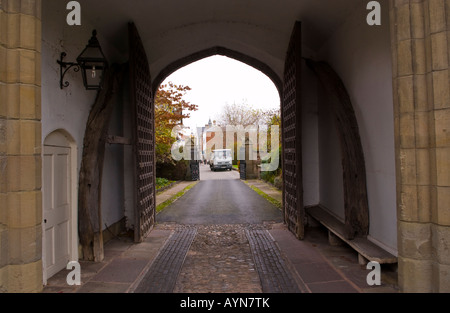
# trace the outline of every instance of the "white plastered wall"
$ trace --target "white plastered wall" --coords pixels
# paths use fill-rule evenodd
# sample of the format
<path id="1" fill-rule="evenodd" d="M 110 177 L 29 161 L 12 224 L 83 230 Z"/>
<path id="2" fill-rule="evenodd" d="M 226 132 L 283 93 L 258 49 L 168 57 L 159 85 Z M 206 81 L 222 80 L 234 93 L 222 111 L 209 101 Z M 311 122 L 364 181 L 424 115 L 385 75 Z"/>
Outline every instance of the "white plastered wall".
<path id="1" fill-rule="evenodd" d="M 358 122 L 366 165 L 367 182 L 370 222 L 369 239 L 396 255 L 397 247 L 397 233 L 394 134 L 392 80 L 392 72 L 388 7 L 388 1 L 380 1 L 382 9 L 382 26 L 369 26 L 366 22 L 367 11 L 364 3 L 357 7 L 349 17 L 329 38 L 320 49 L 319 58 L 328 62 L 340 76 L 349 93 Z M 335 143 L 337 139 L 334 128 L 330 123 L 330 117 L 322 113 L 319 117 L 320 151 L 320 200 L 329 209 L 338 216 L 343 218 L 343 199 L 336 190 L 342 187 L 342 179 L 341 156 L 339 148 Z"/>
<path id="2" fill-rule="evenodd" d="M 72 69 L 68 71 L 64 78 L 70 85 L 64 89 L 60 89 L 59 82 L 59 67 L 58 62 L 61 52 L 67 52 L 65 62 L 75 62 L 76 58 L 86 46 L 95 27 L 82 18 L 82 26 L 69 26 L 66 22 L 66 17 L 69 12 L 66 8 L 67 2 L 58 0 L 45 0 L 42 4 L 42 90 L 41 98 L 42 102 L 42 141 L 55 130 L 62 130 L 68 133 L 74 140 L 77 152 L 77 162 L 75 171 L 77 175 L 76 184 L 78 184 L 78 177 L 81 165 L 83 141 L 87 119 L 92 105 L 98 92 L 84 89 L 80 72 L 76 73 Z M 102 191 L 102 215 L 103 225 L 111 225 L 119 221 L 124 216 L 123 159 L 123 147 L 115 146 L 106 146 L 105 161 Z M 115 100 L 113 113 L 110 126 L 110 134 L 120 136 L 122 131 L 122 101 L 119 97 Z M 123 58 L 99 33 L 98 38 L 102 48 L 110 64 Z"/>

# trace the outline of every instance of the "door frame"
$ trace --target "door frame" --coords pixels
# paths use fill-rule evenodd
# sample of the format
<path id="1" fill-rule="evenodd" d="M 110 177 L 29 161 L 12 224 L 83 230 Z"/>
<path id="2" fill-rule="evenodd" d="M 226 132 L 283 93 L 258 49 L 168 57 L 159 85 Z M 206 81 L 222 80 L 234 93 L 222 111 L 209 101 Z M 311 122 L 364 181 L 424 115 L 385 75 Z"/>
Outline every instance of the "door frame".
<path id="1" fill-rule="evenodd" d="M 69 184 L 70 196 L 69 214 L 70 218 L 69 225 L 70 225 L 69 240 L 70 243 L 69 256 L 70 261 L 78 261 L 78 216 L 77 212 L 78 200 L 77 193 L 78 195 L 77 185 L 78 187 L 77 178 L 77 146 L 75 141 L 69 133 L 62 129 L 57 129 L 48 134 L 43 141 L 42 158 L 42 163 L 44 159 L 44 150 L 46 146 L 55 147 L 61 147 L 70 149 L 69 173 L 70 177 Z M 46 267 L 46 261 L 45 257 L 46 253 L 45 232 L 44 213 L 44 197 L 42 197 L 42 256 L 43 278 L 43 284 L 46 285 L 49 278 Z M 44 180 L 45 172 L 42 172 L 42 194 L 43 196 L 45 191 Z"/>

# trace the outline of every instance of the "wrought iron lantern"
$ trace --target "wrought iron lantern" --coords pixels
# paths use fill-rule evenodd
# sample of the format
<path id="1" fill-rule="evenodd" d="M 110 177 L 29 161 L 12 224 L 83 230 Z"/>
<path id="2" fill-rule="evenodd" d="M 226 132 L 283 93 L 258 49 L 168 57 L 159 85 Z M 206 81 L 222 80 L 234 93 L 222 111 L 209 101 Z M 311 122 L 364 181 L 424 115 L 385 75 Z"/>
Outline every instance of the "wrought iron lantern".
<path id="1" fill-rule="evenodd" d="M 74 68 L 75 73 L 81 70 L 84 85 L 87 90 L 100 90 L 104 71 L 107 69 L 108 63 L 103 53 L 98 40 L 96 36 L 97 34 L 96 30 L 94 30 L 88 44 L 78 57 L 77 56 L 76 62 L 64 62 L 63 60 L 67 53 L 63 52 L 62 51 L 60 59 L 56 62 L 60 65 L 60 89 L 69 86 L 69 82 L 64 81 L 64 76 L 70 68 Z"/>

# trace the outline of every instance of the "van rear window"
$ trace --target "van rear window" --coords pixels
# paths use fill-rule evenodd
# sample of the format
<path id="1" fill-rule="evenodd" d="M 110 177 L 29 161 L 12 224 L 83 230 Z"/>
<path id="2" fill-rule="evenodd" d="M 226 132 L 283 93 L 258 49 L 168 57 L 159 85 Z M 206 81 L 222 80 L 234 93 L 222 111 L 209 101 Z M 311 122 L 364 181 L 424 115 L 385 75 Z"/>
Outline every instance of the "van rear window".
<path id="1" fill-rule="evenodd" d="M 216 151 L 214 152 L 215 156 L 215 157 L 222 158 L 230 158 L 231 156 L 231 150 L 225 150 L 223 151 Z"/>

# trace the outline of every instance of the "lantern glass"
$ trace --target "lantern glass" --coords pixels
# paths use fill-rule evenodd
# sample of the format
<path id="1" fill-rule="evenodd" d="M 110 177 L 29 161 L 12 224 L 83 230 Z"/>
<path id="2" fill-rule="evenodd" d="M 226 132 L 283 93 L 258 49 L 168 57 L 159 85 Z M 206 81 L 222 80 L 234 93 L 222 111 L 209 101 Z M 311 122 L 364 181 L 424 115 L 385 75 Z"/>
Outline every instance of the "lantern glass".
<path id="1" fill-rule="evenodd" d="M 83 82 L 87 90 L 93 90 L 100 89 L 103 76 L 104 68 L 104 64 L 100 62 L 90 62 L 86 61 L 86 62 L 79 63 L 82 70 Z"/>
<path id="2" fill-rule="evenodd" d="M 104 72 L 108 66 L 107 61 L 103 53 L 99 43 L 96 37 L 96 32 L 94 29 L 92 37 L 89 41 L 89 43 L 79 56 L 78 55 L 77 61 L 82 70 L 83 82 L 87 90 L 96 90 L 101 89 L 101 84 Z"/>

